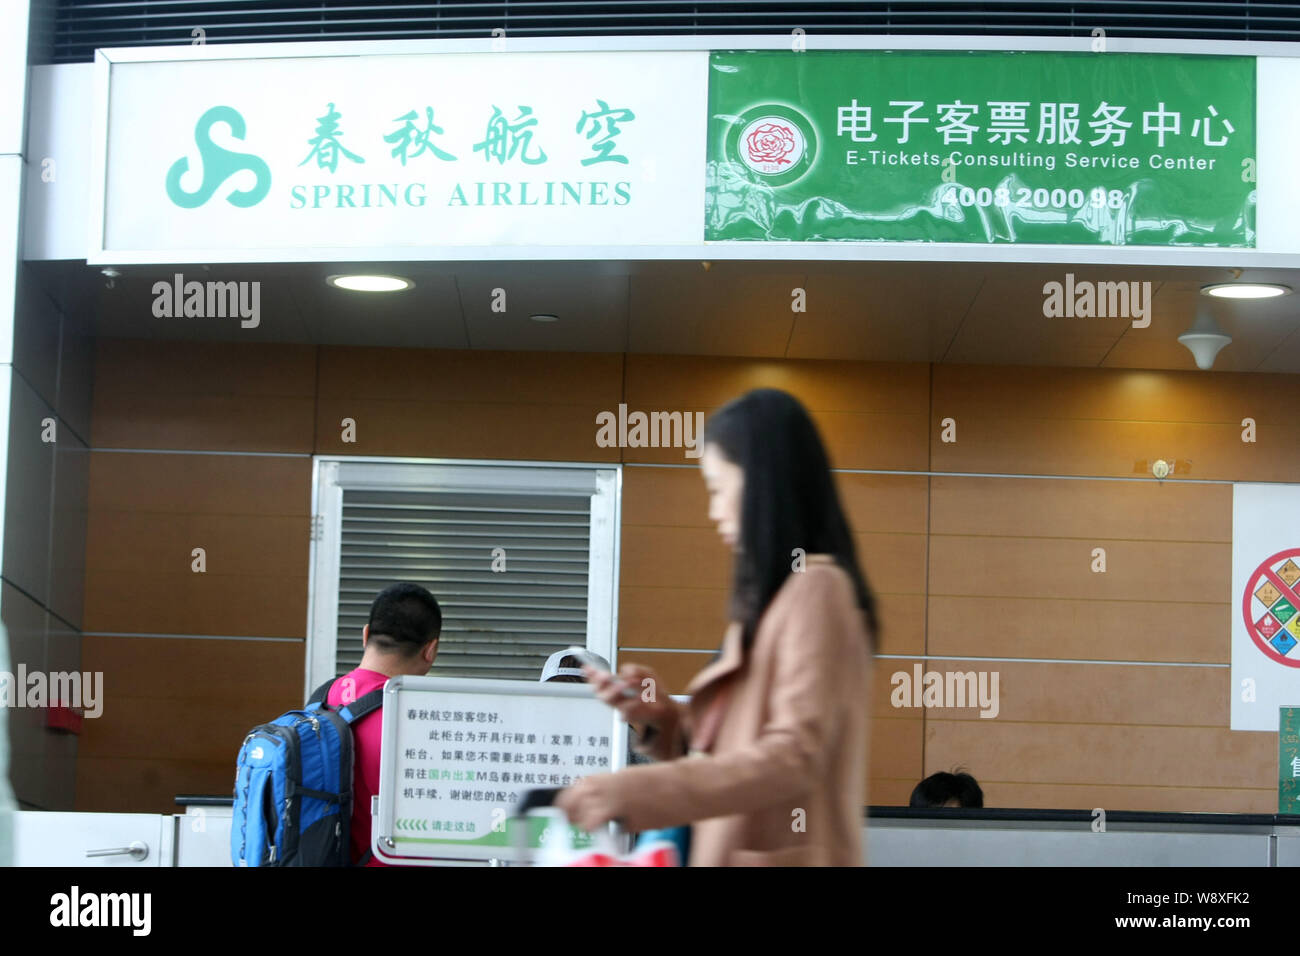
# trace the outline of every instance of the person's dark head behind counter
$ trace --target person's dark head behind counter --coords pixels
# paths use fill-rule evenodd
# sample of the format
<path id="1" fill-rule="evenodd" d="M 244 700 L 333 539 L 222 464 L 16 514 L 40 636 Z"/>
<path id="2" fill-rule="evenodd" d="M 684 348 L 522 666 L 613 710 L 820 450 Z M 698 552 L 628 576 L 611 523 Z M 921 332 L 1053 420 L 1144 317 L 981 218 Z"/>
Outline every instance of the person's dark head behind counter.
<path id="1" fill-rule="evenodd" d="M 878 641 L 878 622 L 874 598 L 859 567 L 852 535 L 842 510 L 826 452 L 815 427 L 802 405 L 791 394 L 775 389 L 757 389 L 729 403 L 709 418 L 704 429 L 701 465 L 710 493 L 710 518 L 718 523 L 724 540 L 735 550 L 731 616 L 745 626 L 745 647 L 751 645 L 759 619 L 789 575 L 798 554 L 827 554 L 850 575 L 871 641 Z"/>
<path id="2" fill-rule="evenodd" d="M 922 780 L 913 790 L 909 806 L 914 808 L 954 807 L 963 808 L 983 808 L 983 792 L 973 776 L 960 770 L 955 773 L 942 772 L 936 773 Z"/>

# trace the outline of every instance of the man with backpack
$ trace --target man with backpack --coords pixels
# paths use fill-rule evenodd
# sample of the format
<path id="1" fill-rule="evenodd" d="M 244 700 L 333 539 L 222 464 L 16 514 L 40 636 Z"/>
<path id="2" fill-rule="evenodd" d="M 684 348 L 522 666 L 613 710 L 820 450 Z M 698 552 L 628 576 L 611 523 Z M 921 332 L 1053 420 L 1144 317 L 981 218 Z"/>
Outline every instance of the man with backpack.
<path id="1" fill-rule="evenodd" d="M 392 585 L 379 594 L 372 604 L 368 622 L 362 633 L 363 655 L 358 667 L 334 681 L 329 687 L 326 702 L 331 709 L 343 707 L 382 687 L 388 678 L 399 675 L 426 676 L 435 661 L 442 622 L 441 608 L 428 589 L 413 583 L 403 582 Z M 352 724 L 354 744 L 354 796 L 351 826 L 352 862 L 371 866 L 383 866 L 371 856 L 371 797 L 379 793 L 382 717 L 378 709 Z"/>
<path id="2" fill-rule="evenodd" d="M 362 633 L 363 655 L 359 667 L 319 687 L 304 708 L 287 712 L 271 722 L 254 728 L 245 738 L 237 760 L 232 814 L 231 853 L 233 866 L 312 866 L 381 865 L 371 854 L 371 798 L 378 794 L 381 758 L 383 686 L 389 678 L 400 675 L 425 676 L 436 656 L 442 621 L 441 609 L 431 593 L 417 584 L 403 582 L 388 587 L 374 601 Z"/>

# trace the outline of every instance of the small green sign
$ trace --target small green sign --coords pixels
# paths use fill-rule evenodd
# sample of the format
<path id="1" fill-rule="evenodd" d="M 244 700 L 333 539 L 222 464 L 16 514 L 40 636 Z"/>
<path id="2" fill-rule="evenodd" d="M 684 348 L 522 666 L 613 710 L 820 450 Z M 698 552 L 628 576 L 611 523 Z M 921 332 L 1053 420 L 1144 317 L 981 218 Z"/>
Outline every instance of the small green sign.
<path id="1" fill-rule="evenodd" d="M 744 51 L 711 53 L 706 194 L 706 240 L 848 240 L 1247 247 L 1255 245 L 1255 58 L 1248 57 L 1136 54 L 885 51 Z"/>
<path id="2" fill-rule="evenodd" d="M 1279 764 L 1278 809 L 1279 814 L 1300 815 L 1300 707 L 1284 707 L 1280 709 L 1279 730 Z"/>
<path id="3" fill-rule="evenodd" d="M 462 832 L 453 822 L 418 818 L 397 818 L 394 822 L 395 838 L 403 843 L 436 844 L 451 846 L 517 847 L 521 841 L 527 849 L 537 852 L 551 836 L 552 823 L 541 816 L 531 816 L 522 820 L 512 819 L 503 821 L 503 825 L 477 837 L 460 839 L 439 836 L 438 832 Z M 595 846 L 595 836 L 569 824 L 569 843 L 573 850 L 586 850 Z M 517 830 L 521 827 L 525 828 L 521 835 Z"/>

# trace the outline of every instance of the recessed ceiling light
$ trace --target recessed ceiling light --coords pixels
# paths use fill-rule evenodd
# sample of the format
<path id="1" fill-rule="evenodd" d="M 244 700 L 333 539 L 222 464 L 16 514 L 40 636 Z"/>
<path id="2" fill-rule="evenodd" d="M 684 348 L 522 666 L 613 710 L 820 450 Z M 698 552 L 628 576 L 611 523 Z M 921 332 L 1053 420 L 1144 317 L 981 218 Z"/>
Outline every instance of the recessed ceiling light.
<path id="1" fill-rule="evenodd" d="M 1289 294 L 1293 291 L 1289 286 L 1271 283 L 1234 283 L 1211 284 L 1204 286 L 1200 290 L 1203 295 L 1216 297 L 1238 299 L 1272 298 Z"/>
<path id="2" fill-rule="evenodd" d="M 355 274 L 357 275 L 334 275 L 328 276 L 326 281 L 333 286 L 351 291 L 374 292 L 385 292 L 405 290 L 414 286 L 413 281 L 402 277 L 387 275 Z"/>
<path id="3" fill-rule="evenodd" d="M 546 313 L 538 313 L 530 316 L 531 320 L 538 322 L 548 323 L 557 322 L 559 319 L 558 315 Z"/>

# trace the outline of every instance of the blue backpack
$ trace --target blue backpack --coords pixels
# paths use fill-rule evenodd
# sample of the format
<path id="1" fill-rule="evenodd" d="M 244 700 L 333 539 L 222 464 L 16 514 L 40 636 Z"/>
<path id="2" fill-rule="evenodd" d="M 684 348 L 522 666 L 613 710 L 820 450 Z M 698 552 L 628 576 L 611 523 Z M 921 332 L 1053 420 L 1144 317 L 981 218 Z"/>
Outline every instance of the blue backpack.
<path id="1" fill-rule="evenodd" d="M 350 825 L 353 803 L 354 748 L 351 724 L 382 706 L 382 687 L 336 710 L 325 704 L 333 679 L 317 690 L 303 709 L 290 711 L 269 723 L 254 728 L 245 739 L 238 755 L 231 835 L 231 857 L 233 866 L 348 866 L 350 862 Z M 368 849 L 359 866 L 368 861 L 372 854 Z"/>

